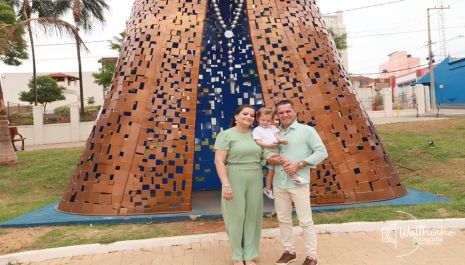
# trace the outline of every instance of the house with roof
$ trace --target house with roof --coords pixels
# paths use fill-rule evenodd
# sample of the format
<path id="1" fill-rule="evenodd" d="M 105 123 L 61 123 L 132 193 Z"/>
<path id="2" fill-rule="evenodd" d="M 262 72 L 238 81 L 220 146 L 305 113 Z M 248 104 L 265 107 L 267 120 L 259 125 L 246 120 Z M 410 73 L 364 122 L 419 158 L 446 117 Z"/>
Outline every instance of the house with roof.
<path id="1" fill-rule="evenodd" d="M 47 113 L 51 113 L 57 107 L 65 105 L 76 104 L 80 102 L 79 82 L 78 73 L 70 73 L 66 72 L 64 73 L 38 73 L 38 76 L 46 75 L 56 80 L 59 85 L 65 87 L 64 95 L 66 99 L 64 100 L 53 102 L 47 105 Z M 28 102 L 21 102 L 19 99 L 19 92 L 29 90 L 28 84 L 32 77 L 32 73 L 5 73 L 0 76 L 4 90 L 4 96 L 5 102 L 10 102 L 10 104 L 30 105 Z M 84 100 L 86 106 L 88 97 L 94 97 L 97 106 L 103 103 L 103 89 L 99 85 L 95 83 L 95 79 L 92 77 L 93 72 L 83 72 Z"/>

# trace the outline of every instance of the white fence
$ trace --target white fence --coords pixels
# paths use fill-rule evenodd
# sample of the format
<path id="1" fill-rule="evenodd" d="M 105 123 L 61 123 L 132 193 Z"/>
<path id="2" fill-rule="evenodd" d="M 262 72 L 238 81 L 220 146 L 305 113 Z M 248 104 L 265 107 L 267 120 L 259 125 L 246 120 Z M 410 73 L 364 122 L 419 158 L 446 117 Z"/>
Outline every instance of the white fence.
<path id="1" fill-rule="evenodd" d="M 79 142 L 87 140 L 96 121 L 88 122 L 80 122 L 79 115 L 79 104 L 72 104 L 70 107 L 70 123 L 52 124 L 43 124 L 43 108 L 40 106 L 33 107 L 33 111 L 34 125 L 22 126 L 17 126 L 19 131 L 26 140 L 25 145 L 36 145 Z M 415 100 L 414 108 L 408 109 L 397 109 L 395 105 L 392 101 L 392 91 L 390 88 L 381 90 L 381 94 L 383 98 L 383 104 L 384 110 L 378 111 L 371 110 L 371 104 L 363 104 L 369 118 L 377 118 L 403 116 L 411 116 L 420 115 L 430 111 L 429 88 L 421 85 L 416 85 L 413 89 Z M 362 103 L 364 103 L 363 95 L 359 93 Z"/>
<path id="2" fill-rule="evenodd" d="M 86 141 L 96 121 L 88 122 L 80 122 L 79 113 L 79 104 L 72 104 L 70 107 L 70 123 L 50 124 L 43 124 L 43 106 L 34 106 L 33 111 L 34 125 L 21 126 L 17 126 L 20 134 L 26 138 L 25 145 L 40 145 L 47 144 L 68 143 Z"/>
<path id="3" fill-rule="evenodd" d="M 392 117 L 403 116 L 412 116 L 424 114 L 431 110 L 430 103 L 429 87 L 421 85 L 416 85 L 415 87 L 401 88 L 396 88 L 396 95 L 393 97 L 391 88 L 382 89 L 380 92 L 383 99 L 383 110 L 377 111 L 372 109 L 373 96 L 373 92 L 369 90 L 357 90 L 359 99 L 370 118 Z"/>

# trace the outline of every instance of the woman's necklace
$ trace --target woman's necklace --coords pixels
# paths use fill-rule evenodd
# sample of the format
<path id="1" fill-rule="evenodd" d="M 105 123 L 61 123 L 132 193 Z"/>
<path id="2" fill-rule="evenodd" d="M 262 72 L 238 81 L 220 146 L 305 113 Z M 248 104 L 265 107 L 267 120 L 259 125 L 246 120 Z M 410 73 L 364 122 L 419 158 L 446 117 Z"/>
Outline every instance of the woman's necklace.
<path id="1" fill-rule="evenodd" d="M 227 46 L 228 48 L 229 78 L 233 81 L 236 79 L 233 72 L 234 70 L 234 55 L 233 57 L 234 50 L 233 39 L 234 35 L 233 31 L 237 26 L 244 4 L 244 0 L 238 0 L 237 6 L 233 12 L 234 16 L 230 26 L 228 27 L 225 22 L 221 14 L 221 12 L 217 2 L 217 0 L 212 0 L 212 2 L 217 19 L 222 29 L 224 29 L 224 35 L 228 40 Z"/>
<path id="2" fill-rule="evenodd" d="M 249 129 L 245 129 L 244 131 L 244 129 L 239 127 L 239 126 L 236 125 L 235 128 L 237 131 L 245 135 L 246 134 L 249 132 Z"/>

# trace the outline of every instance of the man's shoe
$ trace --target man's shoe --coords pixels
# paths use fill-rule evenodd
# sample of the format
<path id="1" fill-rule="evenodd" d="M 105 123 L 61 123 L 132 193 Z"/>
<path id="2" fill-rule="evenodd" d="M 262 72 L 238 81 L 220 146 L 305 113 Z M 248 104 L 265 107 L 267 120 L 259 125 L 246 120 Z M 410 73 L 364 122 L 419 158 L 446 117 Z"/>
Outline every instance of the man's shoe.
<path id="1" fill-rule="evenodd" d="M 317 260 L 310 257 L 307 257 L 303 263 L 302 265 L 317 265 Z"/>
<path id="2" fill-rule="evenodd" d="M 295 253 L 291 253 L 287 251 L 285 251 L 282 255 L 276 262 L 275 264 L 278 265 L 286 265 L 290 264 L 290 263 L 295 261 L 296 259 L 297 258 Z"/>

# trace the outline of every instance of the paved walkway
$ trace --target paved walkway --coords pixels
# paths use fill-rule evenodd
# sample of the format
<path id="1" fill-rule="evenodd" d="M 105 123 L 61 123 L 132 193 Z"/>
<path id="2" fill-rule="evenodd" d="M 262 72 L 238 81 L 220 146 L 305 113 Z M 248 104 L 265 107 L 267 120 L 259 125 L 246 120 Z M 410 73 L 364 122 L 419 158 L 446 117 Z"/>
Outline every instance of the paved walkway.
<path id="1" fill-rule="evenodd" d="M 426 264 L 445 265 L 465 265 L 465 218 L 449 219 L 411 220 L 379 222 L 361 222 L 338 224 L 325 224 L 316 226 L 318 245 L 319 265 L 422 265 Z M 91 264 L 116 265 L 231 265 L 230 252 L 226 232 L 140 240 L 125 241 L 104 245 L 100 244 L 82 245 L 50 249 L 31 251 L 0 256 L 0 264 L 61 265 L 87 265 Z M 260 256 L 257 260 L 258 265 L 272 265 L 282 252 L 278 228 L 263 229 Z M 294 264 L 299 265 L 303 262 L 303 244 L 300 234 L 300 228 L 294 228 L 298 258 Z"/>
<path id="2" fill-rule="evenodd" d="M 464 250 L 465 240 L 465 231 L 457 230 L 449 230 L 456 234 L 452 237 L 447 239 L 438 245 L 422 246 L 412 253 L 404 257 L 398 257 L 408 253 L 415 248 L 410 239 L 398 240 L 397 250 L 392 244 L 382 243 L 380 232 L 335 233 L 331 234 L 318 234 L 318 241 L 319 259 L 318 265 L 372 265 L 376 264 L 385 265 L 412 265 L 417 264 L 460 265 L 465 263 L 465 254 Z M 115 252 L 104 254 L 81 256 L 43 261 L 29 264 L 39 265 L 63 265 L 67 264 L 78 265 L 91 264 L 128 265 L 231 265 L 229 247 L 227 240 L 199 242 L 186 244 Z M 258 265 L 273 264 L 282 251 L 281 244 L 278 237 L 270 237 L 262 239 L 260 258 L 256 260 Z M 296 238 L 297 253 L 303 253 L 303 243 L 301 237 Z M 302 264 L 304 257 L 300 256 L 294 264 Z"/>

